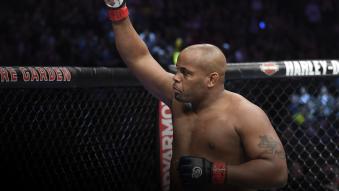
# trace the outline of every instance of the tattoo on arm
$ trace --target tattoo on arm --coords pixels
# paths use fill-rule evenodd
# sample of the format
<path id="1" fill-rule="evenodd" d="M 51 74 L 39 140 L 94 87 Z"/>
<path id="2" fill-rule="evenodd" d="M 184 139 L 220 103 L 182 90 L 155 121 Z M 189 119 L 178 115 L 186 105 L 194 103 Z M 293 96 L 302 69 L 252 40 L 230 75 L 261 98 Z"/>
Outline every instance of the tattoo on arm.
<path id="1" fill-rule="evenodd" d="M 281 159 L 285 159 L 285 153 L 283 149 L 284 148 L 281 148 L 279 143 L 271 137 L 269 137 L 265 135 L 261 136 L 260 137 L 260 141 L 258 145 L 258 147 L 263 149 L 265 154 L 272 154 L 275 158 L 275 156 Z"/>

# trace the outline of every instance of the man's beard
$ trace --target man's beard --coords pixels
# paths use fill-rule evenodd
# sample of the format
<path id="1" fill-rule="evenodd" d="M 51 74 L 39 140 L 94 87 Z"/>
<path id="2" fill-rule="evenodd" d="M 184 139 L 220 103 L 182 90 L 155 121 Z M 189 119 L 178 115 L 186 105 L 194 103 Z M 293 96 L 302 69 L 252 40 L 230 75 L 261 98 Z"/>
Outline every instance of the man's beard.
<path id="1" fill-rule="evenodd" d="M 175 93 L 174 96 L 177 101 L 185 103 L 190 102 L 187 100 L 183 98 L 185 97 L 181 95 L 183 94 L 178 93 Z"/>
<path id="2" fill-rule="evenodd" d="M 187 112 L 193 111 L 192 110 L 192 104 L 189 100 L 182 98 L 184 97 L 180 95 L 182 94 L 176 93 L 175 92 L 175 96 L 174 94 L 176 100 L 182 103 L 183 103 L 184 107 L 184 111 Z"/>

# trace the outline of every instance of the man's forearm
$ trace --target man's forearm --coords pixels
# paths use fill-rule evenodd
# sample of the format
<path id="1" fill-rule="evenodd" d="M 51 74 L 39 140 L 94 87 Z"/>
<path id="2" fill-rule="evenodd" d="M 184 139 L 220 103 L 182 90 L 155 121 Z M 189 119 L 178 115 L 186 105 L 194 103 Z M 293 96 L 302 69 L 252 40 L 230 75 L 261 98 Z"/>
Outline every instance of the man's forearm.
<path id="1" fill-rule="evenodd" d="M 112 23 L 115 36 L 116 47 L 120 55 L 126 64 L 129 65 L 133 63 L 140 58 L 150 53 L 146 45 L 140 38 L 138 34 L 135 30 L 131 23 L 129 18 L 127 18 L 121 21 L 116 22 Z"/>
<path id="2" fill-rule="evenodd" d="M 281 187 L 285 185 L 287 180 L 287 171 L 285 166 L 283 162 L 276 163 L 269 160 L 261 159 L 256 159 L 240 165 L 232 166 L 233 165 L 228 166 L 227 184 L 238 185 L 246 186 L 252 188 L 264 188 Z"/>

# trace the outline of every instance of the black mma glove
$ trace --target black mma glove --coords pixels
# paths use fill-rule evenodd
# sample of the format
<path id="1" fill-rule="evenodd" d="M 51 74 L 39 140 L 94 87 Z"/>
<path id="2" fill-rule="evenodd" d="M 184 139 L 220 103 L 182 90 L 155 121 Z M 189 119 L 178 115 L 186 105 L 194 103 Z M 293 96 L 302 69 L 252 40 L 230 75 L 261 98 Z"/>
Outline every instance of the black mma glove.
<path id="1" fill-rule="evenodd" d="M 124 19 L 128 17 L 129 13 L 128 8 L 127 8 L 125 0 L 104 0 L 106 5 L 107 5 L 109 9 L 108 12 L 108 16 L 111 21 L 116 22 Z"/>
<path id="2" fill-rule="evenodd" d="M 227 165 L 223 162 L 215 162 L 213 163 L 205 159 L 200 157 L 188 156 L 181 157 L 179 162 L 178 169 L 184 188 L 202 188 L 208 185 L 215 184 L 224 184 L 227 179 Z"/>

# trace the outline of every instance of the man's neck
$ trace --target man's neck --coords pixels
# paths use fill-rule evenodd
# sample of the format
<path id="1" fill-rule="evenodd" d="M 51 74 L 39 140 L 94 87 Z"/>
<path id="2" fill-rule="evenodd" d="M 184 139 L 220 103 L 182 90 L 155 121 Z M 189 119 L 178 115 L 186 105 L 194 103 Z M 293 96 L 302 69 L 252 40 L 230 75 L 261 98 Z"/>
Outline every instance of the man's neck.
<path id="1" fill-rule="evenodd" d="M 226 92 L 225 90 L 221 91 L 216 91 L 208 93 L 204 98 L 199 101 L 192 103 L 192 111 L 196 113 L 199 113 L 203 111 L 211 108 L 219 104 L 218 102 L 225 96 Z"/>

